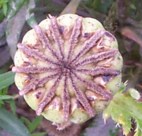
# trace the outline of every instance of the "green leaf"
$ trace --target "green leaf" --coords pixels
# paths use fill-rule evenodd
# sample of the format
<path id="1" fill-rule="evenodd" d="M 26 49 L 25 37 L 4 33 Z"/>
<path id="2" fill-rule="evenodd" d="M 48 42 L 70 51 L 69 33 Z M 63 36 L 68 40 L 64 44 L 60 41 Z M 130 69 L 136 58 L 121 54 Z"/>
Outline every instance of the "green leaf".
<path id="1" fill-rule="evenodd" d="M 116 94 L 115 95 L 106 109 L 103 114 L 105 120 L 106 119 L 110 117 L 115 121 L 120 124 L 122 125 L 124 134 L 126 135 L 130 132 L 132 125 L 131 127 L 131 123 L 132 119 L 134 119 L 136 123 L 136 132 L 134 136 L 141 136 L 142 134 L 142 103 L 137 101 L 133 98 L 132 99 L 131 95 L 128 93 L 119 92 Z"/>
<path id="2" fill-rule="evenodd" d="M 0 9 L 0 22 L 2 22 L 3 21 L 5 17 L 3 13 L 2 9 Z"/>
<path id="3" fill-rule="evenodd" d="M 42 117 L 36 117 L 30 124 L 28 127 L 30 132 L 32 132 L 38 127 L 42 120 Z"/>
<path id="4" fill-rule="evenodd" d="M 5 95 L 0 94 L 0 101 L 2 104 L 4 100 L 8 100 L 5 102 L 9 103 L 11 110 L 15 116 L 16 114 L 16 108 L 15 101 L 14 100 L 15 96 Z"/>
<path id="5" fill-rule="evenodd" d="M 0 100 L 6 100 L 13 99 L 13 96 L 7 95 L 0 95 Z"/>
<path id="6" fill-rule="evenodd" d="M 0 127 L 4 129 L 4 130 L 8 132 L 13 136 L 30 136 L 30 135 L 27 128 L 26 128 L 22 122 L 11 113 L 4 109 L 0 109 Z"/>
<path id="7" fill-rule="evenodd" d="M 24 4 L 25 2 L 26 4 L 27 0 L 11 0 L 9 3 L 9 8 L 8 12 L 7 19 L 9 19 L 16 15 L 16 14 Z"/>
<path id="8" fill-rule="evenodd" d="M 10 85 L 14 83 L 14 75 L 16 75 L 12 72 L 10 71 L 3 74 L 0 74 L 0 90 L 1 90 L 6 87 L 8 87 Z"/>
<path id="9" fill-rule="evenodd" d="M 7 95 L 8 89 L 8 87 L 1 89 L 0 92 L 0 96 Z M 3 100 L 0 100 L 0 107 L 2 107 L 4 103 Z"/>
<path id="10" fill-rule="evenodd" d="M 3 6 L 3 12 L 6 17 L 7 13 L 8 7 L 6 2 Z"/>
<path id="11" fill-rule="evenodd" d="M 22 122 L 27 126 L 27 129 L 30 124 L 31 123 L 30 120 L 25 117 L 21 117 Z"/>
<path id="12" fill-rule="evenodd" d="M 36 24 L 37 26 L 37 23 L 35 17 L 33 13 L 31 14 L 29 13 L 28 15 L 27 13 L 26 20 L 29 26 L 33 28 Z"/>
<path id="13" fill-rule="evenodd" d="M 31 133 L 38 127 L 42 120 L 43 119 L 41 115 L 40 117 L 36 117 L 33 121 L 31 121 L 28 119 L 24 117 L 23 117 L 20 119 L 24 122 Z"/>
<path id="14" fill-rule="evenodd" d="M 30 11 L 32 10 L 30 9 L 34 9 L 35 7 L 35 1 L 34 0 L 30 0 L 29 4 L 28 5 L 26 17 L 26 20 L 29 26 L 34 27 L 36 24 L 37 26 L 37 24 L 34 13 Z"/>
<path id="15" fill-rule="evenodd" d="M 9 103 L 11 110 L 12 111 L 15 116 L 16 114 L 16 105 L 14 100 L 10 100 Z"/>
<path id="16" fill-rule="evenodd" d="M 44 132 L 41 132 L 37 133 L 33 133 L 32 136 L 45 136 L 46 133 Z"/>
<path id="17" fill-rule="evenodd" d="M 98 11 L 102 13 L 105 13 L 105 15 L 108 11 L 113 2 L 113 0 L 104 0 L 106 1 L 98 0 L 87 0 L 86 3 L 86 4 L 88 7 Z"/>

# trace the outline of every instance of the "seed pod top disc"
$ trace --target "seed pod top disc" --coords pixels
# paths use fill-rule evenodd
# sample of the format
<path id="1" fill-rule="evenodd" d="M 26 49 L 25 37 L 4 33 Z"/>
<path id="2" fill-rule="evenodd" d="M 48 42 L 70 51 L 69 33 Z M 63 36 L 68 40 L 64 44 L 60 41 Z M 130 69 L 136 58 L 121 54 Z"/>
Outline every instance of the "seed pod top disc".
<path id="1" fill-rule="evenodd" d="M 26 101 L 31 108 L 35 110 L 37 115 L 42 114 L 46 118 L 51 121 L 58 124 L 62 124 L 66 122 L 82 123 L 92 117 L 98 112 L 102 110 L 105 106 L 111 99 L 114 93 L 119 89 L 121 82 L 121 78 L 122 58 L 119 52 L 117 42 L 115 37 L 109 32 L 105 30 L 100 22 L 92 18 L 84 18 L 80 16 L 73 14 L 66 14 L 58 17 L 57 18 L 50 15 L 47 19 L 43 20 L 40 24 L 36 26 L 31 30 L 26 33 L 21 43 L 18 44 L 18 49 L 15 56 L 14 61 L 15 65 L 13 68 L 14 73 L 16 71 L 15 82 L 19 90 L 20 95 L 23 95 Z"/>

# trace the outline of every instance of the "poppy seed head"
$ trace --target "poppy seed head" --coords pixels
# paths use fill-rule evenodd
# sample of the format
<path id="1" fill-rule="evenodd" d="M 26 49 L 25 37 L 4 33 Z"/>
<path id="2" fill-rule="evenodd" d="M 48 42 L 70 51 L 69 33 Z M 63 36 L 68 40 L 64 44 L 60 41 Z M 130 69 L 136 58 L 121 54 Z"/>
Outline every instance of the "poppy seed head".
<path id="1" fill-rule="evenodd" d="M 89 118 L 94 117 L 97 112 L 102 110 L 105 106 L 111 99 L 115 91 L 117 91 L 120 86 L 121 82 L 121 78 L 122 58 L 119 52 L 116 39 L 113 35 L 104 29 L 100 22 L 94 19 L 90 18 L 84 18 L 74 14 L 68 14 L 60 16 L 57 18 L 50 15 L 49 17 L 36 26 L 25 35 L 22 42 L 18 44 L 18 49 L 15 56 L 14 61 L 15 65 L 13 68 L 14 73 L 16 71 L 15 82 L 20 91 L 20 95 L 23 95 L 27 103 L 35 110 L 37 115 L 42 115 L 49 120 L 53 122 L 62 129 L 60 124 L 64 124 L 67 122 L 82 123 L 89 119 Z"/>

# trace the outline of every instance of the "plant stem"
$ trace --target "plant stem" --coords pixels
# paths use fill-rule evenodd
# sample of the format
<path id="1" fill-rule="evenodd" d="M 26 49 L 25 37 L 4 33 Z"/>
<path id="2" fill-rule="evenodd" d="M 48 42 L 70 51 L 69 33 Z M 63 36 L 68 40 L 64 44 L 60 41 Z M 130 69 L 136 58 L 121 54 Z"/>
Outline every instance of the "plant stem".
<path id="1" fill-rule="evenodd" d="M 61 13 L 60 15 L 66 14 L 69 13 L 73 13 L 71 14 L 75 13 L 76 13 L 76 12 L 81 0 L 71 0 L 69 3 Z"/>

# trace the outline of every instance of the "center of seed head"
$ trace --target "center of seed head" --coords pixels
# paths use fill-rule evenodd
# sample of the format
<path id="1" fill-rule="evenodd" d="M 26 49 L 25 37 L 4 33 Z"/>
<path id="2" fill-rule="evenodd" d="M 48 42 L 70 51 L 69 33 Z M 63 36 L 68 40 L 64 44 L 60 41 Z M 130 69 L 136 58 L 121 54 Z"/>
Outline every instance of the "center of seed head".
<path id="1" fill-rule="evenodd" d="M 63 73 L 65 74 L 66 73 L 70 73 L 72 71 L 72 67 L 70 63 L 67 62 L 69 61 L 64 61 L 64 59 L 61 63 L 61 68 Z"/>
<path id="2" fill-rule="evenodd" d="M 71 66 L 70 65 L 67 61 L 63 61 L 62 64 L 62 68 L 66 70 L 71 70 Z"/>

